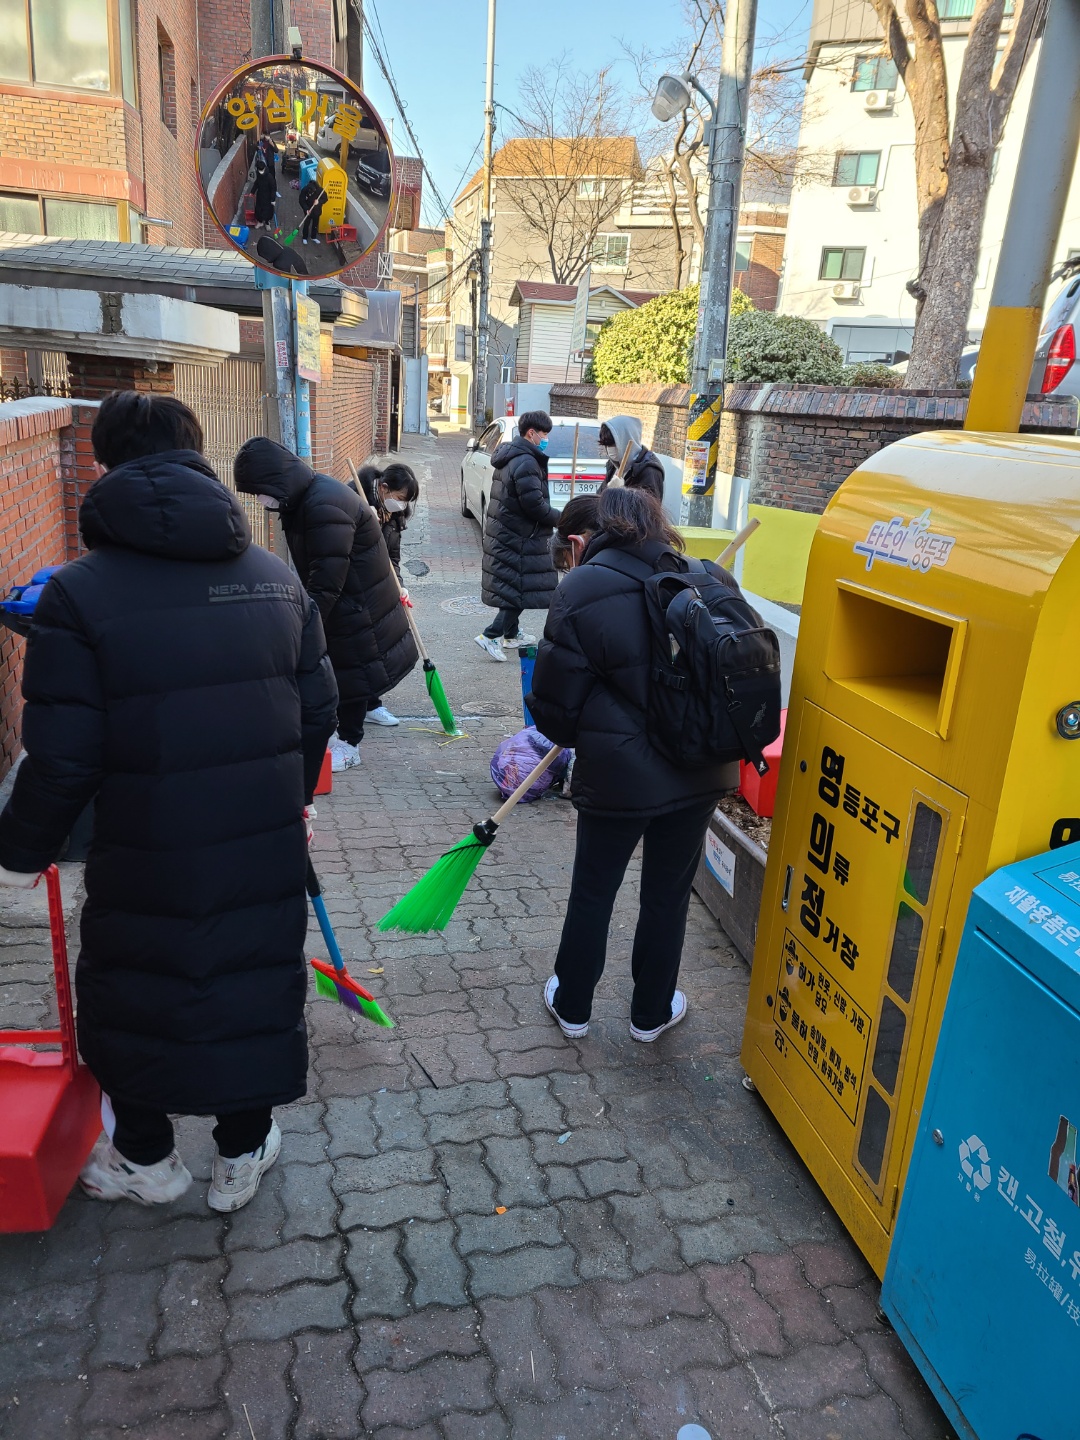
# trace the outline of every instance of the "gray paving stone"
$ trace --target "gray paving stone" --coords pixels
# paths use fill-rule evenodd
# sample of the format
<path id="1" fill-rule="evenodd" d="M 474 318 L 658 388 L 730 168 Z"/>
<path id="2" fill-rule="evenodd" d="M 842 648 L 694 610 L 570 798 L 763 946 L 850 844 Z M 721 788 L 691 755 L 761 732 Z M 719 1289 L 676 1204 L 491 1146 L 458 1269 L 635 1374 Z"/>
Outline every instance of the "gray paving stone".
<path id="1" fill-rule="evenodd" d="M 424 1185 L 403 1184 L 377 1194 L 351 1193 L 343 1196 L 341 1226 L 345 1231 L 356 1227 L 383 1228 L 414 1220 L 438 1220 L 443 1218 L 446 1195 L 445 1187 L 440 1182 Z"/>
<path id="2" fill-rule="evenodd" d="M 639 1274 L 659 1270 L 675 1272 L 683 1267 L 676 1236 L 668 1227 L 653 1196 L 649 1194 L 636 1197 L 613 1193 L 608 1198 L 614 1227 L 627 1243 L 631 1268 Z"/>
<path id="3" fill-rule="evenodd" d="M 343 1324 L 348 1297 L 348 1289 L 344 1281 L 330 1284 L 299 1283 L 286 1290 L 272 1294 L 239 1294 L 230 1303 L 230 1318 L 226 1336 L 230 1343 L 237 1340 L 266 1340 L 286 1338 L 299 1328 L 337 1329 Z"/>
<path id="4" fill-rule="evenodd" d="M 500 1082 L 486 1083 L 464 1083 L 437 1090 L 424 1090 L 419 1097 L 419 1110 L 424 1116 L 443 1115 L 455 1116 L 479 1109 L 501 1109 L 507 1102 L 507 1086 Z"/>
<path id="5" fill-rule="evenodd" d="M 577 1198 L 586 1199 L 586 1192 L 578 1173 L 574 1168 L 567 1166 L 548 1166 L 544 1174 L 548 1196 L 553 1201 Z"/>
<path id="6" fill-rule="evenodd" d="M 471 1109 L 455 1115 L 434 1115 L 428 1120 L 429 1131 L 432 1143 L 436 1145 L 450 1141 L 462 1143 L 494 1136 L 514 1136 L 520 1133 L 520 1121 L 517 1111 L 509 1106 L 498 1110 L 484 1109 Z"/>
<path id="7" fill-rule="evenodd" d="M 577 1271 L 583 1280 L 602 1279 L 629 1279 L 633 1272 L 628 1259 L 628 1247 L 619 1232 L 613 1227 L 607 1202 L 603 1200 L 581 1201 L 568 1200 L 562 1203 L 558 1209 L 563 1236 L 578 1254 Z"/>
<path id="8" fill-rule="evenodd" d="M 465 1285 L 467 1276 L 465 1265 L 454 1248 L 455 1230 L 450 1219 L 434 1223 L 416 1222 L 404 1227 L 404 1259 L 415 1277 L 415 1286 L 412 1297 L 413 1306 L 447 1305 L 451 1307 L 465 1304 L 467 1299 Z"/>
<path id="9" fill-rule="evenodd" d="M 334 1235 L 336 1227 L 337 1203 L 332 1187 L 334 1171 L 330 1161 L 317 1165 L 294 1164 L 285 1167 L 281 1193 L 286 1216 L 281 1231 L 283 1240 L 304 1236 L 320 1237 Z"/>
<path id="10" fill-rule="evenodd" d="M 587 1194 L 592 1197 L 616 1193 L 639 1195 L 642 1189 L 640 1173 L 635 1162 L 629 1161 L 596 1160 L 577 1167 L 579 1176 Z"/>
<path id="11" fill-rule="evenodd" d="M 534 1077 L 513 1077 L 507 1082 L 511 1101 L 517 1108 L 522 1118 L 522 1128 L 529 1134 L 547 1131 L 558 1133 L 564 1129 L 561 1108 L 552 1093 L 546 1076 Z"/>
<path id="12" fill-rule="evenodd" d="M 354 1319 L 360 1321 L 373 1316 L 395 1317 L 404 1314 L 408 1308 L 406 1298 L 410 1279 L 396 1253 L 403 1241 L 398 1231 L 389 1230 L 373 1232 L 356 1231 L 350 1236 L 344 1264 L 356 1291 L 350 1310 Z"/>
<path id="13" fill-rule="evenodd" d="M 505 1213 L 486 1216 L 462 1215 L 457 1218 L 460 1252 L 466 1256 L 479 1251 L 497 1255 L 525 1245 L 540 1245 L 558 1246 L 563 1244 L 559 1226 L 560 1213 L 552 1205 L 544 1209 L 537 1209 L 521 1207 L 509 1209 Z"/>
<path id="14" fill-rule="evenodd" d="M 536 1163 L 529 1141 L 523 1137 L 509 1138 L 490 1138 L 485 1141 L 484 1148 L 487 1165 L 497 1180 L 497 1204 L 505 1206 L 542 1206 L 547 1203 L 543 1171 Z"/>
<path id="15" fill-rule="evenodd" d="M 133 1273 L 121 1272 L 104 1277 L 100 1298 L 92 1314 L 98 1336 L 92 1352 L 93 1364 L 139 1365 L 148 1359 L 150 1346 L 159 1324 L 158 1298 L 165 1278 L 164 1270 L 155 1269 Z"/>
<path id="16" fill-rule="evenodd" d="M 396 1149 L 423 1149 L 428 1142 L 424 1119 L 419 1110 L 418 1098 L 414 1093 L 388 1092 L 372 1096 L 372 1118 L 377 1130 L 379 1151 L 384 1151 Z"/>
<path id="17" fill-rule="evenodd" d="M 229 1440 L 234 1436 L 241 1440 L 254 1434 L 261 1440 L 286 1440 L 296 1406 L 286 1378 L 294 1350 L 290 1342 L 279 1340 L 256 1343 L 238 1343 L 231 1346 L 229 1352 L 229 1372 L 222 1385 L 231 1420 Z M 172 1417 L 177 1429 L 184 1423 L 181 1417 Z"/>
<path id="18" fill-rule="evenodd" d="M 484 1164 L 484 1151 L 478 1141 L 465 1145 L 448 1144 L 438 1147 L 435 1157 L 435 1169 L 447 1188 L 447 1208 L 451 1216 L 466 1211 L 476 1213 L 488 1213 L 495 1208 L 495 1184 Z"/>
<path id="19" fill-rule="evenodd" d="M 372 1102 L 369 1096 L 332 1098 L 327 1102 L 325 1125 L 330 1138 L 327 1150 L 328 1157 L 335 1160 L 343 1156 L 369 1157 L 377 1154 L 376 1128 L 372 1113 Z"/>
<path id="20" fill-rule="evenodd" d="M 296 1358 L 290 1374 L 291 1387 L 297 1398 L 298 1408 L 294 1434 L 297 1440 L 354 1440 L 361 1434 L 359 1412 L 365 1392 L 350 1359 L 353 1337 L 351 1332 L 323 1333 L 312 1331 L 295 1336 Z"/>
<path id="21" fill-rule="evenodd" d="M 533 1143 L 537 1160 L 542 1164 L 566 1164 L 579 1165 L 584 1162 L 603 1159 L 612 1160 L 626 1159 L 627 1153 L 626 1143 L 621 1133 L 610 1126 L 600 1128 L 583 1128 L 575 1130 L 563 1130 L 559 1135 L 549 1134 L 535 1137 Z"/>
<path id="22" fill-rule="evenodd" d="M 470 1256 L 468 1262 L 471 1278 L 471 1293 L 477 1300 L 490 1296 L 514 1297 L 528 1294 L 545 1285 L 570 1286 L 579 1283 L 574 1268 L 575 1254 L 567 1245 L 556 1248 L 529 1247 L 500 1255 L 477 1253 Z"/>
<path id="23" fill-rule="evenodd" d="M 766 1252 L 776 1250 L 780 1243 L 774 1233 L 767 1229 L 756 1216 L 734 1214 L 703 1225 L 681 1225 L 675 1227 L 682 1255 L 688 1265 L 695 1265 L 703 1261 L 725 1263 L 755 1252 Z"/>
<path id="24" fill-rule="evenodd" d="M 404 1374 L 391 1371 L 371 1371 L 364 1377 L 368 1394 L 362 1409 L 362 1417 L 368 1430 L 377 1430 L 381 1425 L 394 1424 L 411 1429 L 426 1421 L 433 1421 L 446 1412 L 461 1408 L 472 1410 L 487 1410 L 495 1400 L 491 1388 L 490 1362 L 483 1357 L 464 1359 L 438 1357 Z"/>
<path id="25" fill-rule="evenodd" d="M 159 1299 L 162 1327 L 154 1346 L 155 1357 L 162 1358 L 177 1354 L 210 1355 L 218 1352 L 227 1316 L 226 1306 L 219 1286 L 227 1264 L 222 1258 L 209 1261 L 183 1261 L 170 1266 Z"/>
<path id="26" fill-rule="evenodd" d="M 335 1163 L 334 1189 L 340 1194 L 358 1191 L 373 1193 L 404 1184 L 423 1184 L 435 1178 L 435 1155 L 429 1148 L 422 1151 L 396 1151 L 366 1159 L 343 1158 Z"/>
<path id="27" fill-rule="evenodd" d="M 224 1293 L 228 1295 L 245 1292 L 269 1292 L 300 1280 L 323 1281 L 335 1279 L 341 1270 L 343 1248 L 341 1240 L 335 1238 L 318 1241 L 303 1239 L 286 1243 L 267 1251 L 241 1251 L 232 1255 L 229 1272 L 224 1282 Z"/>

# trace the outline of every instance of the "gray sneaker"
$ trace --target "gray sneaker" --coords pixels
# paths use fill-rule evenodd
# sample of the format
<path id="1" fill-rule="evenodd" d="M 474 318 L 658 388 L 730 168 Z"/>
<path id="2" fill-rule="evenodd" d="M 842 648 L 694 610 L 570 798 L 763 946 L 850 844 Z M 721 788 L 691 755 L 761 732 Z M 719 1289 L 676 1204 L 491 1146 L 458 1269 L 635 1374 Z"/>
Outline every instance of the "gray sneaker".
<path id="1" fill-rule="evenodd" d="M 474 638 L 476 644 L 488 654 L 495 661 L 505 663 L 507 658 L 501 641 L 493 639 L 481 633 Z"/>
<path id="2" fill-rule="evenodd" d="M 521 632 L 513 637 L 504 637 L 502 643 L 506 649 L 514 649 L 520 646 L 525 646 L 536 645 L 538 642 L 536 636 L 525 632 Z"/>
<path id="3" fill-rule="evenodd" d="M 275 1119 L 265 1140 L 255 1151 L 234 1158 L 227 1158 L 215 1154 L 212 1182 L 207 1197 L 209 1207 L 216 1212 L 229 1213 L 242 1208 L 254 1197 L 263 1174 L 274 1164 L 280 1152 L 281 1133 Z"/>
<path id="4" fill-rule="evenodd" d="M 192 1183 L 192 1176 L 175 1150 L 163 1160 L 152 1165 L 138 1165 L 121 1155 L 106 1134 L 101 1134 L 79 1176 L 80 1185 L 87 1194 L 98 1200 L 128 1199 L 146 1206 L 168 1203 L 182 1196 Z"/>

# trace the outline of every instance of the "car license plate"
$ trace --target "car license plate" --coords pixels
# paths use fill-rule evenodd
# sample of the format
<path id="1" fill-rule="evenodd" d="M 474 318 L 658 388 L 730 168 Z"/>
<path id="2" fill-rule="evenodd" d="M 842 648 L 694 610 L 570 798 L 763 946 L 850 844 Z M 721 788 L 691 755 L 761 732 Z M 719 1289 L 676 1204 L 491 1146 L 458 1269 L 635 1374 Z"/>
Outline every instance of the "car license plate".
<path id="1" fill-rule="evenodd" d="M 595 480 L 577 480 L 574 489 L 574 494 L 593 494 L 597 492 L 600 482 Z M 550 488 L 553 496 L 561 499 L 570 497 L 570 482 L 556 480 L 551 482 Z"/>

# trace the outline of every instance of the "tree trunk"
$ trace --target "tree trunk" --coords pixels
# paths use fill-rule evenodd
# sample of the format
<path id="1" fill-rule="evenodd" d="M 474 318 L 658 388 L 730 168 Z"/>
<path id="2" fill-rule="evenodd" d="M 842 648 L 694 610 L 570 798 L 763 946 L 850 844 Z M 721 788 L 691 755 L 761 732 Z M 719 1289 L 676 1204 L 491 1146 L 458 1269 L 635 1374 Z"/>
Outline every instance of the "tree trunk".
<path id="1" fill-rule="evenodd" d="M 955 388 L 957 381 L 957 362 L 967 339 L 967 328 L 978 264 L 979 248 L 989 188 L 993 149 L 976 151 L 955 143 L 948 170 L 948 185 L 944 198 L 927 212 L 924 226 L 920 224 L 920 251 L 924 258 L 918 278 L 925 297 L 921 303 L 905 383 L 907 389 Z"/>

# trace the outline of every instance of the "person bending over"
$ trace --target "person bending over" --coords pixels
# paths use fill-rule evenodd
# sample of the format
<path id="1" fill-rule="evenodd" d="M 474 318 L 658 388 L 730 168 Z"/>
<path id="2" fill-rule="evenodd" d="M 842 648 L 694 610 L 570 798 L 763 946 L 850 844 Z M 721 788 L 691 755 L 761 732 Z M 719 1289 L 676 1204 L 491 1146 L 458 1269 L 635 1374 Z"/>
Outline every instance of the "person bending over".
<path id="1" fill-rule="evenodd" d="M 271 1109 L 304 1096 L 308 1061 L 305 1022 L 306 815 L 334 719 L 337 694 L 318 612 L 283 561 L 253 544 L 242 506 L 203 459 L 200 422 L 177 398 L 124 391 L 105 397 L 91 434 L 100 475 L 83 500 L 78 523 L 89 553 L 63 566 L 43 590 L 28 645 L 22 684 L 24 760 L 0 822 L 0 883 L 29 886 L 56 857 L 81 810 L 96 800 L 75 979 L 79 1049 L 106 1096 L 109 1134 L 100 1137 L 79 1179 L 94 1198 L 156 1204 L 179 1198 L 193 1180 L 175 1148 L 170 1113 L 217 1116 L 210 1208 L 228 1213 L 249 1202 L 282 1140 Z"/>
<path id="2" fill-rule="evenodd" d="M 403 463 L 393 462 L 381 470 L 374 466 L 361 467 L 358 476 L 364 497 L 377 513 L 391 563 L 398 581 L 402 583 L 401 564 L 402 536 L 413 513 L 413 507 L 419 496 L 419 483 L 412 469 Z M 367 719 L 378 725 L 391 727 L 399 725 L 399 720 L 384 703 L 380 695 L 369 700 Z M 408 590 L 402 587 L 402 600 L 408 604 Z"/>
<path id="3" fill-rule="evenodd" d="M 233 464 L 236 489 L 255 496 L 269 509 L 278 511 L 289 550 L 301 582 L 320 611 L 340 695 L 337 732 L 330 745 L 334 772 L 360 765 L 360 749 L 369 703 L 404 679 L 419 659 L 377 515 L 351 486 L 316 471 L 288 449 L 264 437 L 254 437 L 242 446 Z"/>
<path id="4" fill-rule="evenodd" d="M 658 569 L 684 569 L 681 537 L 668 524 L 655 497 L 642 489 L 617 488 L 571 500 L 560 515 L 553 549 L 558 567 L 567 571 L 552 602 L 526 702 L 538 728 L 550 741 L 576 749 L 571 796 L 577 811 L 577 840 L 570 895 L 553 974 L 544 987 L 544 1002 L 568 1038 L 587 1035 L 595 988 L 603 972 L 613 905 L 635 847 L 643 840 L 638 916 L 632 955 L 631 1037 L 649 1043 L 686 1016 L 687 997 L 676 988 L 691 890 L 709 818 L 721 793 L 738 785 L 738 762 L 680 770 L 651 745 L 645 727 L 650 671 L 651 642 L 643 579 L 610 566 L 628 556 L 646 576 Z M 736 582 L 725 572 L 709 567 L 737 592 Z"/>

